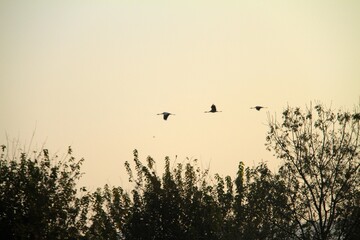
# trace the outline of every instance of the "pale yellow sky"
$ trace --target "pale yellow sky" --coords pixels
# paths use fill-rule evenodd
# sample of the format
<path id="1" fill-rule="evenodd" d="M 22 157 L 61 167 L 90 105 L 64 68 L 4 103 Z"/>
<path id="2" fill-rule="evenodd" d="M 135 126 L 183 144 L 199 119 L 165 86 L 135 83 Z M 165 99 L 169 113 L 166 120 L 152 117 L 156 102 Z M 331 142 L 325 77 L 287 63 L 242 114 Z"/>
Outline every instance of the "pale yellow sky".
<path id="1" fill-rule="evenodd" d="M 246 1 L 127 1 L 28 1 L 10 0 L 0 2 L 0 144 L 6 143 L 6 134 L 12 139 L 19 139 L 22 144 L 28 143 L 35 128 L 36 132 L 33 145 L 38 148 L 45 142 L 50 151 L 65 153 L 68 145 L 72 145 L 76 156 L 85 158 L 83 184 L 95 187 L 106 183 L 125 185 L 127 180 L 122 164 L 132 159 L 132 149 L 138 149 L 142 159 L 151 154 L 157 161 L 160 172 L 165 155 L 182 162 L 186 157 L 199 159 L 204 167 L 210 166 L 212 172 L 234 176 L 239 160 L 250 166 L 266 160 L 273 170 L 279 164 L 265 148 L 267 113 L 280 115 L 286 104 L 303 107 L 316 99 L 328 105 L 351 109 L 360 101 L 360 1 L 332 1 L 279 1 L 250 0 Z M 166 121 L 156 114 L 164 111 L 176 113 Z M 257 104 L 267 106 L 266 111 L 256 112 L 248 108 Z M 205 114 L 212 103 L 223 113 Z"/>

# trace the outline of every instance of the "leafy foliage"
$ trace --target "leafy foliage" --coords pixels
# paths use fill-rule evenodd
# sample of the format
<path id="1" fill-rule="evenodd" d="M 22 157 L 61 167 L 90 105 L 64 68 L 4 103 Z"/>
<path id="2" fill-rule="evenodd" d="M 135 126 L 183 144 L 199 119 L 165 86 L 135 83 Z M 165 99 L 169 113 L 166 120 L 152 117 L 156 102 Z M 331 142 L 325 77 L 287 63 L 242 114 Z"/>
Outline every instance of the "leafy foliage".
<path id="1" fill-rule="evenodd" d="M 90 196 L 90 210 L 93 214 L 89 217 L 90 227 L 88 227 L 85 235 L 87 239 L 116 239 L 121 237 L 125 222 L 127 218 L 130 202 L 129 196 L 127 195 L 121 187 L 113 187 L 112 189 L 106 184 L 103 189 L 99 188 L 93 193 Z"/>
<path id="2" fill-rule="evenodd" d="M 215 193 L 212 187 L 208 186 L 206 182 L 206 178 L 208 171 L 201 171 L 199 167 L 187 163 L 185 166 L 178 164 L 176 168 L 171 171 L 169 158 L 165 158 L 165 171 L 162 177 L 159 177 L 153 167 L 154 160 L 149 157 L 147 166 L 143 165 L 138 158 L 136 149 L 134 152 L 134 159 L 137 179 L 130 179 L 136 183 L 136 187 L 133 191 L 133 205 L 130 211 L 130 217 L 126 228 L 125 239 L 217 239 L 221 227 L 219 219 L 221 211 L 214 198 Z M 129 170 L 129 176 L 134 175 Z M 131 164 L 126 163 L 127 167 Z"/>
<path id="3" fill-rule="evenodd" d="M 0 239 L 60 239 L 79 238 L 86 222 L 86 212 L 88 203 L 86 199 L 77 197 L 77 191 L 75 187 L 77 181 L 81 175 L 80 169 L 83 159 L 76 161 L 71 154 L 71 148 L 68 149 L 68 154 L 63 161 L 59 161 L 55 158 L 51 160 L 48 149 L 44 149 L 38 154 L 31 156 L 23 153 L 10 159 L 6 148 L 3 144 L 0 162 Z"/>
<path id="4" fill-rule="evenodd" d="M 240 161 L 235 177 L 215 175 L 210 177 L 208 169 L 201 169 L 196 159 L 171 166 L 169 157 L 165 157 L 165 167 L 161 174 L 157 173 L 155 160 L 149 156 L 143 162 L 135 149 L 133 162 L 125 162 L 125 168 L 133 187 L 132 192 L 126 192 L 120 187 L 105 186 L 89 193 L 85 188 L 77 189 L 76 183 L 81 177 L 80 169 L 84 159 L 74 160 L 70 146 L 64 159 L 59 160 L 57 156 L 51 157 L 47 149 L 31 155 L 20 152 L 11 157 L 5 145 L 1 145 L 0 158 L 0 239 L 222 239 L 352 239 L 360 239 L 360 161 L 359 148 L 360 114 L 341 111 L 335 112 L 318 105 L 303 112 L 300 108 L 286 108 L 283 113 L 281 122 L 269 118 L 269 131 L 267 137 L 267 148 L 274 152 L 275 156 L 283 161 L 277 173 L 272 173 L 264 162 L 253 168 L 246 167 Z"/>
<path id="5" fill-rule="evenodd" d="M 274 151 L 276 156 L 284 161 L 279 171 L 279 178 L 286 186 L 287 203 L 291 210 L 290 221 L 290 226 L 297 226 L 293 229 L 289 229 L 283 226 L 294 237 L 302 239 L 320 239 L 347 238 L 360 224 L 358 217 L 348 218 L 356 212 L 359 206 L 360 178 L 360 170 L 359 139 L 360 123 L 359 112 L 352 113 L 341 111 L 334 113 L 331 109 L 327 109 L 320 105 L 316 105 L 314 109 L 310 108 L 303 112 L 298 108 L 286 108 L 282 115 L 282 124 L 270 119 L 270 130 L 267 137 L 268 148 Z"/>

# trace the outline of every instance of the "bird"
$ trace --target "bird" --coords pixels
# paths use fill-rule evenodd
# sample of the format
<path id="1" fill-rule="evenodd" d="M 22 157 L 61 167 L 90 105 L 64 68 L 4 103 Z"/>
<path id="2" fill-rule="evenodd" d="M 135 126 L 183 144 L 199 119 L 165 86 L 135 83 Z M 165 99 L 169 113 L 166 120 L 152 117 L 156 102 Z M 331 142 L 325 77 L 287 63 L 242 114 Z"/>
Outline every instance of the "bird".
<path id="1" fill-rule="evenodd" d="M 205 113 L 211 113 L 220 112 L 222 111 L 217 111 L 216 107 L 213 103 L 211 106 L 211 110 L 209 111 L 205 111 Z"/>
<path id="2" fill-rule="evenodd" d="M 160 113 L 156 115 L 163 115 L 163 119 L 166 120 L 167 120 L 170 115 L 176 115 L 168 112 L 162 112 L 164 113 Z"/>
<path id="3" fill-rule="evenodd" d="M 263 108 L 267 108 L 266 107 L 260 106 L 254 106 L 256 107 L 251 107 L 251 109 L 257 109 L 255 110 L 259 111 Z"/>

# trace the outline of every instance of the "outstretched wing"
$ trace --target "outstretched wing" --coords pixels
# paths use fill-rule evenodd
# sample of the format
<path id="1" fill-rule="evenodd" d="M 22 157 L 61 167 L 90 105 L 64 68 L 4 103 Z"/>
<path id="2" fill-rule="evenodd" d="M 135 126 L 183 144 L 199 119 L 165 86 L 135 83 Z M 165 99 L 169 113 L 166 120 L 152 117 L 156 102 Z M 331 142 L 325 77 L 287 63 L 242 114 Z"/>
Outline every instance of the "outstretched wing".
<path id="1" fill-rule="evenodd" d="M 256 107 L 251 107 L 251 109 L 257 109 L 255 110 L 259 111 L 263 108 L 267 108 L 266 107 L 260 106 L 254 106 Z"/>

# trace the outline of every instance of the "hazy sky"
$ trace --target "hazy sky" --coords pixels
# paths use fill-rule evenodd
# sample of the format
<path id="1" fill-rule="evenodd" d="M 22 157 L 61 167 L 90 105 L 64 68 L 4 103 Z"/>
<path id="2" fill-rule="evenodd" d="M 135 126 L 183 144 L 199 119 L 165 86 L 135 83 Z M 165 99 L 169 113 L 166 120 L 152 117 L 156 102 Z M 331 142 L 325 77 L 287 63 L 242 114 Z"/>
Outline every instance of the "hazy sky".
<path id="1" fill-rule="evenodd" d="M 280 163 L 264 147 L 267 128 L 267 113 L 280 115 L 286 105 L 304 107 L 317 100 L 329 105 L 350 109 L 360 101 L 360 1 L 333 0 L 315 1 L 297 0 L 179 1 L 35 1 L 1 0 L 0 8 L 0 145 L 16 139 L 27 146 L 35 129 L 33 148 L 38 149 L 44 144 L 53 153 L 64 154 L 69 144 L 74 148 L 75 157 L 85 157 L 83 183 L 92 187 L 101 186 L 106 183 L 123 186 L 127 181 L 124 169 L 124 161 L 131 161 L 133 149 L 137 148 L 143 161 L 149 155 L 154 156 L 160 173 L 165 155 L 181 163 L 186 157 L 199 159 L 202 165 L 215 173 L 235 175 L 239 160 L 250 166 L 267 160 L 272 170 Z M 222 113 L 204 114 L 214 102 Z M 156 114 L 164 111 L 176 113 L 166 121 Z M 269 107 L 259 112 L 249 109 L 256 104 Z"/>

